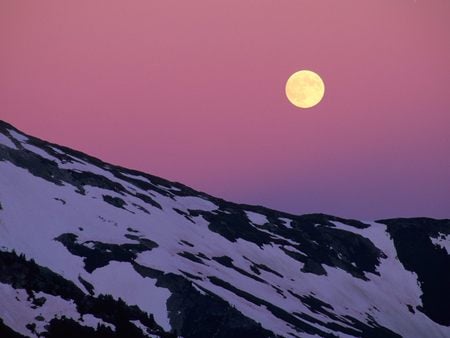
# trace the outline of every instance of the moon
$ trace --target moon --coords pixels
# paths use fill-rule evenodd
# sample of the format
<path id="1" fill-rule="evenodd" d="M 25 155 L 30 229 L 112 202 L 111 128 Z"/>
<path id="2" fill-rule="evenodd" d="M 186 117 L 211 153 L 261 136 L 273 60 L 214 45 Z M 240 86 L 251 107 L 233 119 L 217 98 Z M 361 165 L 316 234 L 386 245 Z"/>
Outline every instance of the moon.
<path id="1" fill-rule="evenodd" d="M 323 98 L 325 91 L 325 86 L 323 81 L 317 73 L 309 70 L 301 70 L 292 74 L 287 80 L 285 90 L 288 100 L 295 106 L 301 108 L 310 108 L 318 104 Z"/>

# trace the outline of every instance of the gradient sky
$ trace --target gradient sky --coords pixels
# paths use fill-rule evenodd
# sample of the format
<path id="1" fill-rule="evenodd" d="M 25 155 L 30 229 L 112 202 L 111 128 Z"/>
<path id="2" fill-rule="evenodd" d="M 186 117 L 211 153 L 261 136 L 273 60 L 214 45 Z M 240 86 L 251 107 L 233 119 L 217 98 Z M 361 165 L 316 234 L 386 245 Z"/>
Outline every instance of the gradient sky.
<path id="1" fill-rule="evenodd" d="M 450 0 L 410 0 L 268 1 L 264 0 L 190 1 L 113 0 L 39 1 L 1 0 L 0 8 L 0 118 L 35 136 L 84 151 L 110 162 L 152 173 L 234 201 L 263 205 L 295 213 L 321 212 L 365 219 L 405 216 L 450 217 Z M 326 95 L 320 105 L 308 110 L 295 109 L 285 98 L 284 85 L 290 74 L 301 69 L 310 69 L 320 73 L 326 85 Z"/>

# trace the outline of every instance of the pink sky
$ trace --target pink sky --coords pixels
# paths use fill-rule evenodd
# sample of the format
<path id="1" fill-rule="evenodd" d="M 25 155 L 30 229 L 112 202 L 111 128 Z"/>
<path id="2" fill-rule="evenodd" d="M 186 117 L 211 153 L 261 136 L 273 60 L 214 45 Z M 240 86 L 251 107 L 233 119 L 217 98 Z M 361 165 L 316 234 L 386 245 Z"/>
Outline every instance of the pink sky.
<path id="1" fill-rule="evenodd" d="M 107 161 L 155 174 L 234 201 L 263 205 L 295 213 L 321 212 L 366 219 L 405 216 L 450 217 L 450 0 L 286 1 L 244 0 L 212 1 L 111 1 L 24 1 L 4 0 L 0 5 L 0 118 L 31 134 L 90 153 Z M 301 110 L 290 105 L 284 94 L 284 84 L 290 74 L 301 69 L 311 69 L 322 75 L 327 93 L 320 105 L 308 110 Z"/>

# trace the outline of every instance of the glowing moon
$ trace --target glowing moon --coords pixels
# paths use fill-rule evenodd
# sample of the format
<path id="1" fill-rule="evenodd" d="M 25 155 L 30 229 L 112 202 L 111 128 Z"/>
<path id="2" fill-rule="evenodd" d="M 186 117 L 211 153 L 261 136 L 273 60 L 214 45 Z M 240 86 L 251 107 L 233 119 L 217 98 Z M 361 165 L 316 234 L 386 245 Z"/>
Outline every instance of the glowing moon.
<path id="1" fill-rule="evenodd" d="M 288 99 L 294 106 L 301 108 L 309 108 L 318 104 L 324 96 L 325 88 L 324 82 L 318 74 L 312 71 L 306 70 L 301 70 L 291 75 L 286 83 L 285 91 Z"/>

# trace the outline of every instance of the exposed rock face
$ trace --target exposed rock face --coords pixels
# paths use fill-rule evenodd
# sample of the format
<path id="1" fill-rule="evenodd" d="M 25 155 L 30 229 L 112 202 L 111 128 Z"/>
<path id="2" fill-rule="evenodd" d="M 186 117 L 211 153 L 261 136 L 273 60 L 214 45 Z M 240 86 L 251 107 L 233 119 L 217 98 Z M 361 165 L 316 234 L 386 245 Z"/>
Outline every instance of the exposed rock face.
<path id="1" fill-rule="evenodd" d="M 384 220 L 376 222 L 363 222 L 319 214 L 297 216 L 257 206 L 235 204 L 154 176 L 105 163 L 88 155 L 29 136 L 0 120 L 0 337 L 270 337 L 348 336 L 363 337 L 450 337 L 450 220 L 435 220 L 425 218 Z"/>

